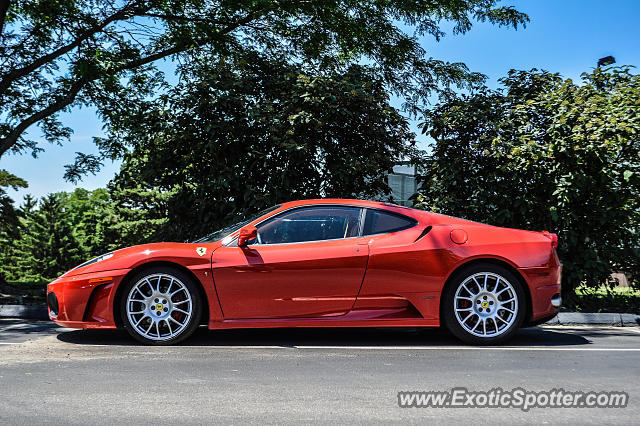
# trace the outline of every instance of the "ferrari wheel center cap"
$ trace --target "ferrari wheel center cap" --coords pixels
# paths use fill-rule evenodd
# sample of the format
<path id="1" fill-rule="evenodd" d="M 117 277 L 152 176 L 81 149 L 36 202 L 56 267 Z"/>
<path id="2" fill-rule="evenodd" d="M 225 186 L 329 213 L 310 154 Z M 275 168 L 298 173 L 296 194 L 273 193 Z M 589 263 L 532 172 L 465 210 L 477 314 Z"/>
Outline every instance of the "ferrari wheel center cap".
<path id="1" fill-rule="evenodd" d="M 496 313 L 497 303 L 496 299 L 492 294 L 488 293 L 478 295 L 473 302 L 476 313 L 483 317 L 490 316 L 494 315 Z"/>
<path id="2" fill-rule="evenodd" d="M 148 308 L 151 312 L 153 314 L 153 318 L 161 319 L 168 315 L 171 308 L 170 299 L 165 294 L 161 294 L 156 297 L 152 297 L 148 302 Z"/>

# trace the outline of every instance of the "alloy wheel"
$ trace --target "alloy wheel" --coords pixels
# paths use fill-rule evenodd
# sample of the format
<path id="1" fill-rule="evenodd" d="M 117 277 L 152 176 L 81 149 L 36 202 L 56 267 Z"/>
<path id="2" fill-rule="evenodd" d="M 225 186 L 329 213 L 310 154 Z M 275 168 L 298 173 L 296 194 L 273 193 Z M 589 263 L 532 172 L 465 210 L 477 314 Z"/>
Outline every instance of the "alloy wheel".
<path id="1" fill-rule="evenodd" d="M 485 338 L 498 336 L 510 329 L 515 322 L 518 315 L 518 297 L 514 286 L 505 278 L 497 273 L 489 272 L 480 272 L 468 276 L 458 287 L 453 300 L 455 316 L 459 324 L 469 333 L 475 336 Z"/>
<path id="2" fill-rule="evenodd" d="M 134 284 L 128 295 L 126 303 L 126 316 L 133 330 L 143 338 L 158 341 L 173 339 L 182 333 L 188 326 L 193 315 L 193 302 L 191 293 L 185 284 L 177 278 L 169 274 L 157 273 L 144 277 Z"/>

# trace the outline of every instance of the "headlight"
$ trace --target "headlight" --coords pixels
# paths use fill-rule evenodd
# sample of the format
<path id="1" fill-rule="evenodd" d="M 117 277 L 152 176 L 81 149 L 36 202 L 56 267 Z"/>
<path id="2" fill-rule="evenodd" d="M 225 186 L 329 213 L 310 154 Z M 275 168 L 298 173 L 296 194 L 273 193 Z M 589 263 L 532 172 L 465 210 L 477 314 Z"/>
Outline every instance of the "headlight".
<path id="1" fill-rule="evenodd" d="M 73 270 L 77 269 L 96 263 L 110 258 L 113 257 L 114 253 L 110 252 L 111 253 L 104 254 L 90 260 L 72 269 Z"/>

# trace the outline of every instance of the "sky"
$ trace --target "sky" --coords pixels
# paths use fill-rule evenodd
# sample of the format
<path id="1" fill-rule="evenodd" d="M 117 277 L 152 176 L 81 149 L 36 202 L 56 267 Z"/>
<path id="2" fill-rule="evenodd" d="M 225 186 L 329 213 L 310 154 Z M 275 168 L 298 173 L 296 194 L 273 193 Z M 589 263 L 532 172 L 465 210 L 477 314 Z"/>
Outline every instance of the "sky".
<path id="1" fill-rule="evenodd" d="M 632 65 L 640 68 L 640 24 L 640 0 L 527 0 L 505 0 L 502 5 L 512 5 L 529 15 L 531 21 L 524 29 L 502 28 L 486 23 L 476 24 L 467 34 L 454 36 L 450 32 L 439 42 L 428 36 L 420 41 L 430 57 L 453 62 L 463 62 L 473 71 L 488 75 L 487 86 L 498 87 L 498 79 L 505 76 L 510 69 L 526 69 L 537 68 L 560 73 L 563 77 L 579 80 L 581 73 L 593 69 L 598 59 L 610 55 L 615 57 L 618 65 Z M 120 164 L 107 162 L 100 173 L 94 176 L 89 175 L 76 185 L 63 181 L 64 165 L 72 162 L 75 157 L 75 152 L 96 153 L 96 149 L 92 143 L 92 137 L 102 135 L 102 124 L 92 108 L 75 109 L 60 116 L 63 123 L 74 130 L 71 141 L 60 146 L 42 144 L 45 149 L 36 160 L 29 155 L 13 155 L 0 158 L 0 167 L 24 179 L 29 183 L 29 187 L 18 191 L 8 190 L 10 196 L 19 203 L 24 195 L 29 193 L 36 197 L 59 191 L 71 191 L 78 187 L 93 189 L 105 186 L 118 170 Z M 417 123 L 413 122 L 411 127 L 417 132 Z"/>

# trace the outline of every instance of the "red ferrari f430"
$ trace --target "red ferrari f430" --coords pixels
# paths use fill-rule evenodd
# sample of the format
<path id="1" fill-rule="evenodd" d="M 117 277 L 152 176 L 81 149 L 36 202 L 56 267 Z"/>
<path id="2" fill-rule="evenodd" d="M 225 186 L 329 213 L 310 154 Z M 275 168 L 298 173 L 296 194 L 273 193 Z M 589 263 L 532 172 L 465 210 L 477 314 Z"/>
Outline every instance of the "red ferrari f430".
<path id="1" fill-rule="evenodd" d="M 356 200 L 323 199 L 290 202 L 267 209 L 247 220 L 211 234 L 193 243 L 154 243 L 125 248 L 99 256 L 65 273 L 48 285 L 47 296 L 50 318 L 60 325 L 73 328 L 125 328 L 135 339 L 148 344 L 173 344 L 188 338 L 201 323 L 213 329 L 284 327 L 436 327 L 444 324 L 459 339 L 472 344 L 496 344 L 512 337 L 519 327 L 544 322 L 555 315 L 560 304 L 561 267 L 556 252 L 556 234 L 501 228 L 386 203 Z"/>

